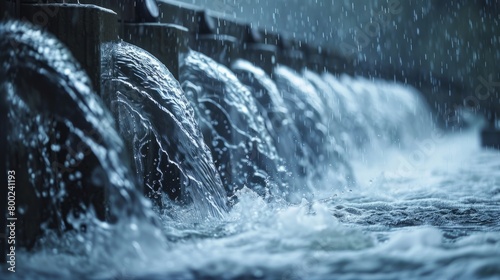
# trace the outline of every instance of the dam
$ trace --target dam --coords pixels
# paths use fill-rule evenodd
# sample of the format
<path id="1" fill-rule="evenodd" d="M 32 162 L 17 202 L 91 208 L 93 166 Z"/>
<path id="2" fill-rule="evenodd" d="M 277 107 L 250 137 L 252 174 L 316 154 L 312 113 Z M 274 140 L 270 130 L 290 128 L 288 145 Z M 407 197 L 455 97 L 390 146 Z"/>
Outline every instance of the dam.
<path id="1" fill-rule="evenodd" d="M 466 1 L 406 3 L 395 0 L 359 2 L 353 1 L 314 1 L 102 0 L 58 1 L 10 0 L 0 2 L 0 110 L 2 165 L 0 279 L 452 279 L 497 279 L 500 275 L 500 120 L 500 74 L 494 62 L 500 60 L 498 4 L 487 0 L 472 4 Z"/>

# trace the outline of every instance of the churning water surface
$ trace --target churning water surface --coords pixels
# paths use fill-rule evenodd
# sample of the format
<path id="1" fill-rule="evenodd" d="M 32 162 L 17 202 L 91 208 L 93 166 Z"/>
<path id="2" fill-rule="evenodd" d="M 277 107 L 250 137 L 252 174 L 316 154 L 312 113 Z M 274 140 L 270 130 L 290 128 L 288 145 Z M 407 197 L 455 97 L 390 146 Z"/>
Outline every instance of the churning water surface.
<path id="1" fill-rule="evenodd" d="M 69 135 L 86 139 L 79 127 L 96 126 L 104 142 L 86 141 L 107 175 L 94 183 L 115 190 L 110 206 L 122 210 L 113 212 L 113 223 L 103 222 L 91 207 L 78 217 L 68 213 L 66 222 L 77 228 L 85 224 L 85 231 L 47 230 L 32 251 L 19 250 L 15 278 L 36 279 L 197 279 L 409 279 L 416 278 L 445 279 L 500 278 L 500 159 L 498 151 L 480 149 L 475 130 L 446 135 L 433 127 L 427 110 L 414 90 L 388 82 L 308 72 L 298 73 L 286 67 L 276 68 L 275 85 L 269 85 L 268 90 L 279 91 L 281 95 L 271 94 L 275 107 L 263 108 L 232 72 L 200 54 L 191 53 L 186 62 L 182 83 L 188 99 L 165 68 L 147 54 L 131 46 L 122 45 L 114 54 L 116 76 L 107 77 L 111 91 L 105 100 L 112 112 L 91 91 L 85 78 L 78 88 L 58 67 L 74 64 L 54 41 L 51 57 L 59 58 L 53 63 L 30 53 L 26 55 L 44 63 L 30 70 L 37 74 L 36 69 L 56 69 L 47 75 L 62 85 L 69 84 L 67 102 L 77 108 L 89 109 L 83 113 L 90 121 L 81 122 L 74 111 L 66 112 L 64 106 L 55 107 L 47 114 L 43 102 L 26 94 L 38 92 L 28 87 L 23 91 L 9 83 L 18 80 L 7 80 L 5 88 L 12 106 L 10 121 L 31 124 L 22 108 L 43 120 L 55 113 L 71 129 Z M 205 209 L 222 209 L 208 200 L 193 207 L 174 203 L 167 208 L 155 207 L 131 187 L 137 183 L 122 151 L 125 146 L 158 144 L 151 145 L 160 157 L 178 165 L 186 183 L 180 183 L 180 191 L 191 191 L 190 200 L 195 200 L 207 190 L 221 188 L 218 178 L 209 185 L 189 181 L 198 179 L 200 170 L 221 171 L 221 162 L 193 163 L 194 151 L 187 159 L 176 153 L 173 137 L 181 137 L 186 151 L 201 147 L 205 160 L 210 158 L 200 141 L 195 116 L 205 137 L 223 141 L 207 141 L 215 158 L 218 146 L 235 164 L 251 151 L 271 161 L 261 166 L 250 162 L 228 169 L 232 186 L 225 191 L 234 192 L 238 199 L 228 211 L 215 211 L 218 215 L 194 215 L 193 211 Z M 272 175 L 286 150 L 275 143 L 280 137 L 271 129 L 277 120 L 286 121 L 291 140 L 300 132 L 301 142 L 289 146 L 305 147 L 301 153 L 312 177 L 306 177 L 306 186 L 294 188 L 271 199 L 258 193 L 254 173 L 238 174 L 258 169 L 260 174 Z M 21 51 L 29 52 L 31 45 L 44 44 L 43 35 L 25 33 Z M 255 78 L 262 74 L 249 66 L 234 66 L 240 79 L 246 74 Z M 56 125 L 32 123 L 43 132 L 57 129 Z M 140 175 L 142 160 L 138 151 L 135 155 L 135 173 Z M 105 163 L 111 160 L 103 150 L 117 152 L 110 169 Z M 17 143 L 26 138 L 37 138 L 37 131 L 28 130 Z M 299 183 L 289 179 L 283 183 L 303 185 L 298 175 L 291 174 Z M 142 72 L 129 66 L 148 62 Z M 166 134 L 163 126 L 175 127 L 176 133 Z M 5 65 L 14 68 L 18 60 L 9 59 Z M 216 129 L 226 119 L 228 131 Z M 151 140 L 133 139 L 133 135 L 145 135 Z M 269 84 L 269 77 L 260 76 L 261 84 Z M 32 146 L 36 152 L 48 144 Z M 111 176 L 116 168 L 124 176 Z M 59 97 L 66 97 L 63 91 L 53 91 Z M 118 131 L 114 130 L 113 115 L 118 123 Z M 56 203 L 66 196 L 53 197 Z M 302 163 L 292 170 L 302 170 Z M 293 204 L 286 199 L 294 196 Z M 142 57 L 137 59 L 126 52 Z M 145 134 L 133 134 L 134 130 Z"/>
<path id="2" fill-rule="evenodd" d="M 337 186 L 326 186 L 325 190 L 332 198 L 319 201 L 304 199 L 300 205 L 264 202 L 260 196 L 247 189 L 240 190 L 240 200 L 224 219 L 199 223 L 179 223 L 165 222 L 164 239 L 129 233 L 145 231 L 138 220 L 133 230 L 123 231 L 110 245 L 108 241 L 88 240 L 89 246 L 104 246 L 109 250 L 95 252 L 90 250 L 83 255 L 70 253 L 46 251 L 34 253 L 23 253 L 19 266 L 19 275 L 42 272 L 48 277 L 73 275 L 101 278 L 123 277 L 153 279 L 210 277 L 214 279 L 222 279 L 243 277 L 271 279 L 399 279 L 406 278 L 453 279 L 498 278 L 500 274 L 500 216 L 500 158 L 498 152 L 479 148 L 476 133 L 470 132 L 452 136 L 435 135 L 405 151 L 386 150 L 372 158 L 368 155 L 354 165 L 359 184 L 351 189 L 336 192 Z"/>

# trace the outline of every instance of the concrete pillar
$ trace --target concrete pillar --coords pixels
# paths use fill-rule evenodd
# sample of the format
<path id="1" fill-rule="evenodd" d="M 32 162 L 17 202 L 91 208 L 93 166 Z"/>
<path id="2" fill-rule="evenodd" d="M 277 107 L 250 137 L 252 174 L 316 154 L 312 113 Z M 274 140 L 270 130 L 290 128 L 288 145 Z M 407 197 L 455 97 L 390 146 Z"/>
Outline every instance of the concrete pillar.
<path id="1" fill-rule="evenodd" d="M 259 43 L 253 44 L 244 44 L 242 53 L 241 57 L 249 61 L 254 63 L 265 71 L 268 75 L 272 76 L 272 74 L 277 62 L 277 47 L 272 45 Z"/>
<path id="2" fill-rule="evenodd" d="M 73 55 L 87 73 L 91 80 L 94 88 L 96 92 L 100 92 L 101 62 L 100 55 L 100 50 L 101 44 L 108 42 L 117 40 L 117 17 L 116 13 L 110 10 L 93 5 L 62 4 L 23 4 L 21 7 L 21 19 L 30 21 L 44 28 L 53 34 L 67 46 Z"/>
<path id="3" fill-rule="evenodd" d="M 278 52 L 278 64 L 285 65 L 299 72 L 304 68 L 305 68 L 306 64 L 305 56 L 301 49 L 301 41 L 297 40 L 292 40 L 287 38 L 281 37 L 281 48 Z"/>
<path id="4" fill-rule="evenodd" d="M 277 60 L 277 50 L 276 46 L 263 43 L 263 38 L 258 30 L 249 24 L 232 20 L 225 19 L 220 17 L 214 17 L 215 24 L 215 33 L 228 35 L 233 37 L 239 42 L 235 47 L 238 49 L 237 56 L 249 61 L 253 63 L 264 70 L 267 74 L 271 75 Z"/>
<path id="5" fill-rule="evenodd" d="M 189 47 L 194 50 L 201 52 L 218 62 L 229 67 L 239 55 L 240 51 L 240 44 L 237 38 L 220 32 L 221 21 L 217 18 L 211 17 L 206 11 L 199 7 L 175 1 L 159 1 L 160 17 L 160 21 L 164 23 L 171 23 L 183 26 L 189 30 L 190 37 L 189 42 Z"/>
<path id="6" fill-rule="evenodd" d="M 214 23 L 209 17 L 205 17 L 205 10 L 198 6 L 187 4 L 182 2 L 174 1 L 158 0 L 159 14 L 159 21 L 163 23 L 171 23 L 183 26 L 188 29 L 190 33 L 195 34 L 202 34 L 213 33 L 211 31 L 214 27 Z"/>
<path id="7" fill-rule="evenodd" d="M 259 31 L 261 37 L 261 41 L 262 43 L 271 45 L 276 46 L 279 50 L 283 49 L 283 36 L 279 33 L 265 29 Z"/>
<path id="8" fill-rule="evenodd" d="M 199 35 L 194 41 L 191 45 L 193 49 L 202 53 L 210 57 L 215 60 L 215 61 L 228 67 L 240 56 L 239 43 L 237 39 L 228 35 L 206 34 L 204 35 Z"/>
<path id="9" fill-rule="evenodd" d="M 229 35 L 236 38 L 239 42 L 248 42 L 255 43 L 259 42 L 261 38 L 260 33 L 256 29 L 251 27 L 251 25 L 247 23 L 234 20 L 225 19 L 219 15 L 212 13 L 207 13 L 213 20 L 215 26 L 213 32 L 216 34 L 222 34 Z"/>
<path id="10" fill-rule="evenodd" d="M 171 24 L 149 23 L 143 23 L 139 24 L 135 23 L 124 24 L 124 34 L 123 39 L 128 42 L 146 50 L 162 62 L 170 71 L 177 80 L 179 80 L 179 66 L 181 54 L 188 52 L 189 35 L 188 30 L 182 26 Z"/>
<path id="11" fill-rule="evenodd" d="M 314 46 L 307 44 L 302 45 L 302 50 L 305 56 L 306 62 L 306 68 L 317 73 L 321 73 L 327 71 L 326 68 L 326 62 L 324 58 L 323 51 L 324 49 L 320 46 Z"/>
<path id="12" fill-rule="evenodd" d="M 343 74 L 354 75 L 355 69 L 355 62 L 351 59 L 331 49 L 324 48 L 326 49 L 322 49 L 322 53 L 321 55 L 324 62 L 324 66 L 326 70 L 330 73 L 335 74 Z"/>
<path id="13" fill-rule="evenodd" d="M 304 66 L 305 68 L 303 53 L 296 47 L 292 41 L 287 39 L 280 34 L 272 31 L 266 30 L 260 30 L 260 39 L 261 43 L 273 46 L 276 48 L 276 64 L 281 64 L 289 67 L 295 70 L 300 71 Z"/>
<path id="14" fill-rule="evenodd" d="M 157 7 L 156 1 L 152 0 L 78 0 L 83 4 L 92 4 L 96 5 L 112 10 L 117 13 L 118 19 L 123 22 L 156 22 L 159 15 L 158 5 Z"/>

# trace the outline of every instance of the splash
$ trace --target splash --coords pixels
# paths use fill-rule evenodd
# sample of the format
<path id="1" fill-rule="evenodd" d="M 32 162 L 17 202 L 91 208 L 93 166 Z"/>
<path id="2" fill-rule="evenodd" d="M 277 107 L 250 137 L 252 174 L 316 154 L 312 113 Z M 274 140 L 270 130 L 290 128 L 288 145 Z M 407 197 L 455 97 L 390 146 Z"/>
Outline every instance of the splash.
<path id="1" fill-rule="evenodd" d="M 43 168 L 51 155 L 74 156 L 63 149 L 76 149 L 74 139 L 83 139 L 84 147 L 91 147 L 93 161 L 80 171 L 91 184 L 81 187 L 105 186 L 110 193 L 109 213 L 115 213 L 113 223 L 96 219 L 99 209 L 84 201 L 66 215 L 57 216 L 64 200 L 57 194 L 76 191 L 69 188 L 69 175 L 51 186 L 51 173 L 25 173 L 31 190 L 47 190 L 52 219 L 83 230 L 62 234 L 49 230 L 40 241 L 41 249 L 34 252 L 19 252 L 24 265 L 18 277 L 44 279 L 75 277 L 79 278 L 238 279 L 244 278 L 295 279 L 345 279 L 498 278 L 499 240 L 499 152 L 478 149 L 477 134 L 462 134 L 455 138 L 433 133 L 428 111 L 412 88 L 388 82 L 357 77 L 321 75 L 306 71 L 301 74 L 280 66 L 275 73 L 276 85 L 251 64 L 240 62 L 233 66 L 242 84 L 225 68 L 197 53 L 190 53 L 183 68 L 183 84 L 189 103 L 164 68 L 142 51 L 124 44 L 110 51 L 105 85 L 111 88 L 109 103 L 119 123 L 119 130 L 126 140 L 122 141 L 114 128 L 112 117 L 86 86 L 76 86 L 72 78 L 79 70 L 65 59 L 60 69 L 40 62 L 57 58 L 59 45 L 50 43 L 52 37 L 20 28 L 15 38 L 35 37 L 37 44 L 49 43 L 52 48 L 19 48 L 23 56 L 7 45 L 8 53 L 2 55 L 2 107 L 8 108 L 9 147 L 16 147 L 14 156 L 9 153 L 9 168 L 18 162 L 32 172 Z M 198 134 L 194 119 L 198 121 L 224 183 L 235 187 L 227 191 L 238 197 L 238 202 L 220 219 L 202 219 L 192 223 L 172 217 L 172 213 L 191 212 L 198 196 L 180 183 L 184 161 L 170 152 L 163 160 L 176 169 L 171 178 L 179 180 L 166 186 L 168 191 L 175 190 L 174 202 L 159 215 L 164 227 L 162 234 L 148 219 L 150 206 L 133 187 L 138 186 L 130 170 L 138 172 L 146 183 L 149 166 L 139 156 L 131 168 L 124 151 L 169 151 L 170 136 Z M 270 199 L 264 192 L 279 193 L 270 183 L 277 165 L 284 164 L 286 170 L 294 170 L 288 161 L 296 155 L 304 160 L 306 179 L 314 181 L 307 188 L 323 188 L 336 195 L 322 200 L 299 197 L 301 202 L 292 204 Z M 351 176 L 342 167 L 352 166 L 357 186 L 350 192 L 339 192 L 337 176 Z M 87 127 L 98 127 L 99 137 L 77 132 Z M 192 142 L 182 136 L 189 148 L 203 142 L 200 136 Z M 404 171 L 399 173 L 399 155 L 404 161 Z M 35 58 L 38 52 L 49 54 L 48 58 Z M 27 68 L 12 67 L 28 60 Z M 210 206 L 203 200 L 196 211 Z M 26 72 L 30 78 L 30 84 L 21 78 Z M 58 87 L 39 77 L 51 78 Z M 39 85 L 50 99 L 43 99 Z M 84 168 L 101 170 L 96 175 Z M 333 177 L 323 171 L 334 170 Z M 75 172 L 72 178 L 83 180 Z"/>
<path id="2" fill-rule="evenodd" d="M 112 259 L 110 252 L 127 254 L 128 258 L 138 260 L 138 252 L 145 250 L 146 243 L 164 242 L 157 228 L 157 222 L 149 202 L 136 190 L 137 182 L 131 170 L 124 144 L 116 130 L 113 118 L 99 97 L 93 93 L 87 76 L 72 57 L 71 54 L 52 36 L 25 23 L 7 22 L 0 25 L 0 94 L 2 107 L 5 107 L 7 118 L 1 120 L 6 129 L 8 153 L 5 154 L 6 170 L 16 170 L 16 197 L 18 223 L 24 223 L 25 226 L 17 228 L 16 247 L 32 248 L 37 256 L 44 256 L 43 259 L 53 257 L 60 253 L 81 255 L 86 261 L 77 265 L 65 262 L 62 260 L 52 264 L 56 266 L 62 261 L 69 270 L 86 263 L 93 267 L 98 262 L 106 262 Z M 29 255 L 20 252 L 18 270 L 30 267 Z M 43 269 L 39 264 L 36 268 L 26 270 L 31 272 Z M 155 254 L 153 249 L 144 255 L 151 256 Z M 148 235 L 149 241 L 146 242 L 142 238 Z M 124 240 L 131 243 L 120 243 Z"/>
<path id="3" fill-rule="evenodd" d="M 101 220 L 115 220 L 125 215 L 147 216 L 143 201 L 135 190 L 136 179 L 130 174 L 123 143 L 114 128 L 114 122 L 100 99 L 92 92 L 88 78 L 59 42 L 54 38 L 20 23 L 8 22 L 0 28 L 2 35 L 2 57 L 1 80 L 2 98 L 8 108 L 7 133 L 8 144 L 11 148 L 7 156 L 8 167 L 18 171 L 22 191 L 18 198 L 27 200 L 19 203 L 20 208 L 38 218 L 41 223 L 47 222 L 49 226 L 64 231 L 69 227 L 67 215 L 75 215 L 93 209 Z M 33 205 L 38 205 L 41 209 L 32 209 Z"/>

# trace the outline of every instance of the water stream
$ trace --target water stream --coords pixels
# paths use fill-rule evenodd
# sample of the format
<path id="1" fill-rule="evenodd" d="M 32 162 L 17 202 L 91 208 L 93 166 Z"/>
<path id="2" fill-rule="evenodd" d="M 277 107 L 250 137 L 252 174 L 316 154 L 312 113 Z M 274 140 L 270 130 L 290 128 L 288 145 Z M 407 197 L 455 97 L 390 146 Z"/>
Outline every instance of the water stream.
<path id="1" fill-rule="evenodd" d="M 285 182 L 288 186 L 289 194 L 300 194 L 299 190 L 304 191 L 307 185 L 307 170 L 310 165 L 308 155 L 312 153 L 310 146 L 302 144 L 300 133 L 284 100 L 274 81 L 261 69 L 257 67 L 250 62 L 245 60 L 239 59 L 232 65 L 232 69 L 240 81 L 247 87 L 251 94 L 255 99 L 260 112 L 264 118 L 266 127 L 269 132 L 280 158 L 281 158 L 288 174 Z M 294 199 L 300 200 L 300 196 Z M 289 197 L 290 200 L 294 198 Z"/>
<path id="2" fill-rule="evenodd" d="M 227 210 L 225 192 L 218 173 L 215 169 L 210 151 L 204 143 L 191 105 L 186 98 L 177 82 L 164 65 L 151 55 L 140 48 L 125 43 L 107 45 L 103 51 L 103 98 L 117 120 L 120 133 L 126 143 L 129 150 L 133 151 L 136 172 L 143 181 L 147 196 L 156 201 L 163 210 L 174 201 L 184 204 L 192 204 L 197 216 L 222 217 Z"/>
<path id="3" fill-rule="evenodd" d="M 164 238 L 158 228 L 160 223 L 156 215 L 151 209 L 151 203 L 137 191 L 138 182 L 132 172 L 123 141 L 115 129 L 113 118 L 100 98 L 92 91 L 88 77 L 61 43 L 52 36 L 28 25 L 15 22 L 7 22 L 0 26 L 0 62 L 0 90 L 2 106 L 7 108 L 7 118 L 0 120 L 5 123 L 7 138 L 8 153 L 4 155 L 7 170 L 16 170 L 16 215 L 19 227 L 16 233 L 16 246 L 18 254 L 18 276 L 34 275 L 38 273 L 65 272 L 59 267 L 44 266 L 43 261 L 53 258 L 66 262 L 68 256 L 77 256 L 89 262 L 70 265 L 77 275 L 75 268 L 104 267 L 114 264 L 116 259 L 100 257 L 112 251 L 122 256 L 155 256 L 154 251 L 142 252 L 140 247 L 149 242 L 163 244 Z M 25 258 L 40 257 L 43 262 L 33 263 L 22 257 L 24 248 L 28 248 L 37 253 L 26 253 Z M 29 268 L 22 273 L 24 264 Z M 126 238 L 121 232 L 127 232 Z"/>
<path id="4" fill-rule="evenodd" d="M 273 141 L 265 125 L 265 115 L 259 113 L 255 99 L 247 88 L 241 84 L 237 78 L 230 70 L 204 55 L 191 50 L 182 61 L 180 78 L 182 86 L 187 96 L 193 103 L 206 142 L 210 147 L 217 167 L 229 196 L 233 196 L 235 191 L 245 186 L 250 188 L 262 195 L 269 197 L 281 193 L 281 189 L 279 177 L 283 169 Z"/>
<path id="5" fill-rule="evenodd" d="M 126 44 L 105 47 L 103 102 L 90 88 L 88 79 L 63 47 L 51 36 L 19 24 L 9 23 L 0 26 L 0 47 L 9 51 L 0 53 L 0 94 L 8 109 L 8 145 L 16 147 L 7 164 L 26 171 L 26 186 L 48 206 L 43 237 L 29 250 L 18 250 L 17 274 L 8 276 L 14 279 L 90 278 L 97 279 L 250 279 L 498 279 L 500 275 L 500 152 L 480 148 L 475 130 L 447 135 L 434 127 L 427 108 L 413 88 L 390 82 L 365 78 L 319 74 L 306 70 L 300 73 L 284 66 L 277 66 L 272 79 L 261 70 L 245 61 L 234 63 L 232 72 L 204 55 L 190 51 L 182 60 L 180 87 L 164 66 L 146 52 Z M 75 202 L 70 197 L 94 188 L 105 189 L 106 205 L 83 197 Z M 88 162 L 65 172 L 55 172 L 49 163 L 55 158 L 75 163 L 77 159 Z M 65 201 L 72 201 L 79 215 L 63 210 Z M 75 146 L 90 152 L 81 155 L 67 152 Z M 143 197 L 144 190 L 152 195 L 154 204 Z M 226 209 L 227 196 L 232 207 Z M 153 196 L 161 195 L 160 204 Z M 98 205 L 108 206 L 99 212 Z"/>

